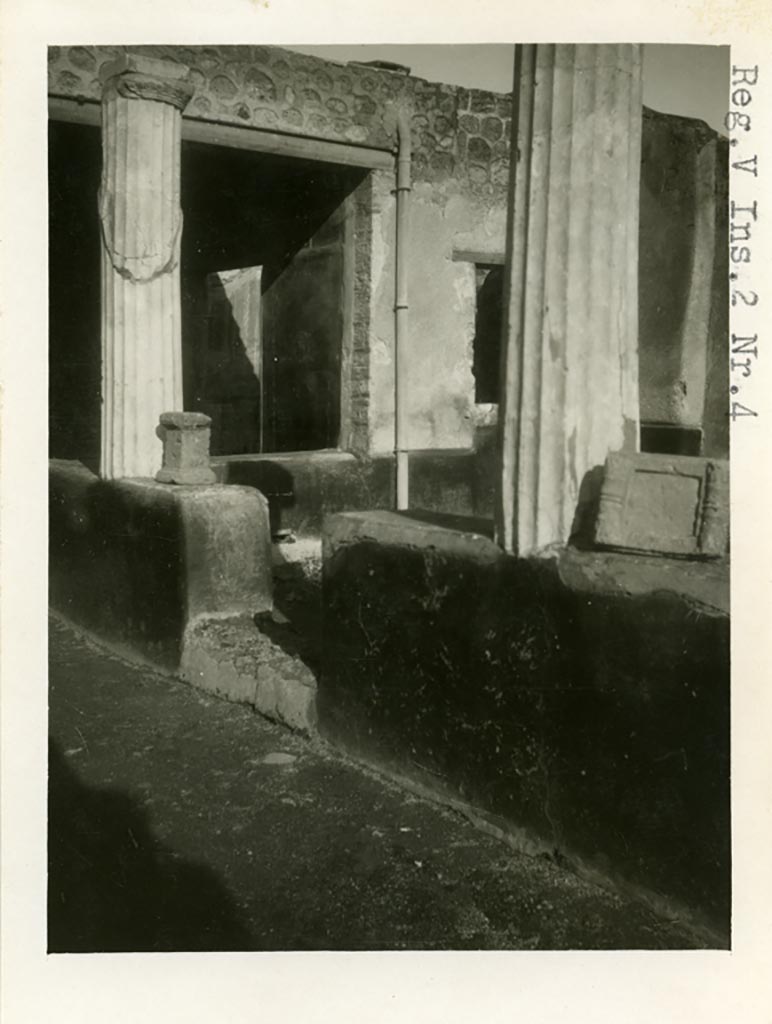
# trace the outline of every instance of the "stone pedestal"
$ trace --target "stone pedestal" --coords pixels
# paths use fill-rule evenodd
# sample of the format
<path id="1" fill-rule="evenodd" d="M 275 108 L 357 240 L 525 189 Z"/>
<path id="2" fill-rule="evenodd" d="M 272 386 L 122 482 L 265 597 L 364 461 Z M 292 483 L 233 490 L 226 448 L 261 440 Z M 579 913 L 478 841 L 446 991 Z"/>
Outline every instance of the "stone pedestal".
<path id="1" fill-rule="evenodd" d="M 53 461 L 50 468 L 50 606 L 126 658 L 140 658 L 166 671 L 179 672 L 190 632 L 207 622 L 242 621 L 273 608 L 269 511 L 266 499 L 253 487 L 231 486 L 171 487 L 148 479 L 102 481 L 79 463 Z"/>
<path id="2" fill-rule="evenodd" d="M 506 550 L 527 556 L 565 544 L 610 450 L 638 449 L 637 272 L 640 146 L 642 119 L 640 51 L 635 45 L 529 45 L 516 48 L 505 306 L 505 361 L 500 408 L 501 456 L 497 523 L 498 539 Z"/>
<path id="3" fill-rule="evenodd" d="M 155 431 L 161 412 L 182 407 L 181 324 L 179 276 L 179 252 L 182 218 L 180 207 L 180 144 L 181 112 L 193 94 L 185 66 L 129 55 L 103 68 L 102 127 L 103 164 L 99 203 L 102 237 L 102 412 L 100 475 L 109 478 L 153 476 L 159 467 L 161 453 Z"/>
<path id="4" fill-rule="evenodd" d="M 163 466 L 156 476 L 156 480 L 163 483 L 186 484 L 208 484 L 216 482 L 216 477 L 209 464 L 210 452 L 211 420 L 206 414 L 191 412 L 170 412 L 161 415 L 157 433 L 163 444 Z"/>

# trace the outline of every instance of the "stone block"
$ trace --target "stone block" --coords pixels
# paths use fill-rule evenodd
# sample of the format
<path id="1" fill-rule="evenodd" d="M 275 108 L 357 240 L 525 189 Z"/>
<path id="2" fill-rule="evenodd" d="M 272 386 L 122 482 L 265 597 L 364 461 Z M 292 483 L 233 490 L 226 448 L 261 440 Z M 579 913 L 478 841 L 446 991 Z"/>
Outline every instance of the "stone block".
<path id="1" fill-rule="evenodd" d="M 600 498 L 595 537 L 597 545 L 604 547 L 694 558 L 718 558 L 727 554 L 729 535 L 729 464 L 724 460 L 682 456 L 612 453 L 607 460 Z"/>
<path id="2" fill-rule="evenodd" d="M 185 634 L 193 621 L 255 614 L 272 608 L 272 571 L 268 507 L 265 498 L 254 488 L 220 485 L 172 488 L 149 480 L 102 481 L 78 463 L 53 461 L 50 470 L 50 515 L 49 602 L 59 613 L 122 654 L 171 671 L 178 670 Z"/>
<path id="3" fill-rule="evenodd" d="M 365 512 L 330 516 L 325 523 L 323 567 L 323 617 L 326 624 L 318 698 L 319 732 L 358 758 L 434 790 L 442 798 L 463 801 L 553 854 L 556 849 L 576 867 L 636 888 L 642 898 L 667 898 L 672 912 L 692 914 L 725 935 L 729 902 L 729 631 L 726 564 L 567 549 L 555 560 L 511 558 L 473 527 L 449 529 L 427 515 Z"/>
<path id="4" fill-rule="evenodd" d="M 181 676 L 194 686 L 233 702 L 248 704 L 265 717 L 305 734 L 312 734 L 316 728 L 316 677 L 297 652 L 282 646 L 259 629 L 252 620 L 244 617 L 224 620 L 211 619 L 198 621 L 186 633 L 180 669 Z"/>
<path id="5" fill-rule="evenodd" d="M 211 429 L 211 418 L 203 413 L 193 412 L 166 412 L 161 415 L 157 434 L 163 443 L 163 462 L 161 470 L 156 474 L 156 480 L 163 483 L 186 484 L 212 484 L 217 479 L 209 464 Z"/>

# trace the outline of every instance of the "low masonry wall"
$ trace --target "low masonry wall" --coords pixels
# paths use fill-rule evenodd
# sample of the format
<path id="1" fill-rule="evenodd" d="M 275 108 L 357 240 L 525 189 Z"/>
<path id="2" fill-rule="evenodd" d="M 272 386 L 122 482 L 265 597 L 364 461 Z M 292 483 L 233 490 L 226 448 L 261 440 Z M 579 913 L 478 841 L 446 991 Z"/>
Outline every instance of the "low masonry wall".
<path id="1" fill-rule="evenodd" d="M 144 663 L 230 701 L 248 704 L 267 717 L 300 732 L 315 732 L 316 678 L 290 628 L 271 623 L 273 605 L 272 554 L 267 501 L 255 487 L 170 485 L 142 479 L 102 481 L 78 462 L 50 462 L 50 523 L 49 602 L 54 611 L 123 657 Z"/>
<path id="2" fill-rule="evenodd" d="M 322 451 L 279 454 L 213 457 L 211 464 L 218 480 L 224 483 L 253 487 L 265 495 L 269 505 L 271 530 L 275 534 L 283 529 L 305 536 L 319 536 L 324 516 L 329 513 L 348 509 L 387 508 L 392 504 L 392 490 L 390 466 L 386 460 L 361 460 L 352 454 L 336 451 Z"/>
<path id="3" fill-rule="evenodd" d="M 59 613 L 119 651 L 172 671 L 179 667 L 187 628 L 202 618 L 250 616 L 272 608 L 271 554 L 267 502 L 254 488 L 211 486 L 174 486 L 147 480 L 102 481 L 78 462 L 53 461 L 50 465 L 49 576 L 49 603 Z"/>
<path id="4" fill-rule="evenodd" d="M 219 482 L 257 488 L 269 500 L 271 531 L 289 530 L 303 536 L 320 536 L 325 516 L 336 512 L 393 508 L 395 504 L 395 465 L 392 457 L 360 458 L 339 450 L 276 454 L 224 456 L 212 458 L 212 466 Z M 411 507 L 460 515 L 493 517 L 494 468 L 491 443 L 487 443 L 475 450 L 436 449 L 410 452 L 409 461 Z"/>
<path id="5" fill-rule="evenodd" d="M 504 555 L 483 533 L 445 528 L 430 516 L 390 513 L 349 513 L 329 517 L 325 525 L 323 582 L 324 644 L 318 706 L 321 733 L 361 759 L 476 808 L 533 847 L 567 858 L 584 870 L 618 882 L 705 925 L 714 945 L 727 944 L 730 900 L 729 711 L 729 627 L 727 567 L 634 556 L 566 550 L 559 560 L 519 560 Z"/>

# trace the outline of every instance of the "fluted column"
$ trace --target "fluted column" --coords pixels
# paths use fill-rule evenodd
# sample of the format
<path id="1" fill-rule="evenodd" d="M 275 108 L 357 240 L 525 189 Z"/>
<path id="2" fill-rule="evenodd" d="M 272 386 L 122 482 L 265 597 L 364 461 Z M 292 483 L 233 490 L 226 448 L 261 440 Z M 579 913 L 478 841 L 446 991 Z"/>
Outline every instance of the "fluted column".
<path id="1" fill-rule="evenodd" d="M 181 227 L 180 182 L 181 113 L 194 91 L 186 79 L 188 69 L 178 64 L 128 55 L 102 69 L 102 174 L 99 203 L 102 237 L 101 310 L 102 364 L 102 421 L 100 474 L 107 478 L 154 476 L 161 464 L 162 450 L 155 430 L 161 413 L 183 409 L 179 261 Z"/>
<path id="2" fill-rule="evenodd" d="M 603 465 L 609 451 L 638 447 L 637 272 L 640 145 L 642 119 L 640 51 L 635 45 L 529 45 L 516 47 L 504 330 L 504 367 L 499 415 L 501 450 L 497 527 L 499 542 L 509 551 L 525 556 L 565 544 L 572 532 L 581 490 L 584 501 L 590 472 Z"/>

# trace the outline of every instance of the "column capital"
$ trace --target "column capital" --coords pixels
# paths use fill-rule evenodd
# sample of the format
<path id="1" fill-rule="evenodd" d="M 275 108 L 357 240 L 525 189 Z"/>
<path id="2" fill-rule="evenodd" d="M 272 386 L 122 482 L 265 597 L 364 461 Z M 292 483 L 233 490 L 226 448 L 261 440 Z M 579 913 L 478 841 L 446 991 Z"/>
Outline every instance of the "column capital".
<path id="1" fill-rule="evenodd" d="M 181 111 L 186 107 L 194 92 L 194 86 L 188 79 L 190 69 L 185 65 L 165 60 L 127 53 L 102 67 L 99 74 L 103 87 L 103 99 L 115 94 L 126 98 L 159 102 L 169 104 Z"/>

